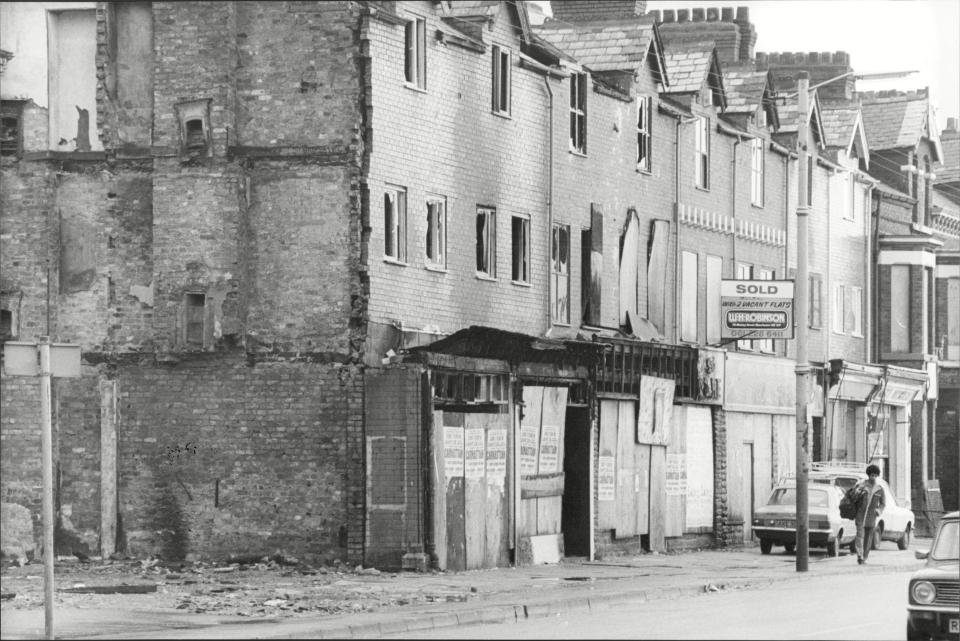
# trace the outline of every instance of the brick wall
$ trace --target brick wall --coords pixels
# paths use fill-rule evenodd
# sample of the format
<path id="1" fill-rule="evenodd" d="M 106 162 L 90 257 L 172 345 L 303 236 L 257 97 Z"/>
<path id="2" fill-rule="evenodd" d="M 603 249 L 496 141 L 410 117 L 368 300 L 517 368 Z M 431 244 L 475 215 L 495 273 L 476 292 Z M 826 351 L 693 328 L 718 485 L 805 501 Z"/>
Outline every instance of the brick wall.
<path id="1" fill-rule="evenodd" d="M 304 558 L 324 560 L 347 557 L 347 533 L 351 517 L 347 488 L 351 482 L 349 420 L 361 412 L 362 394 L 359 380 L 349 368 L 314 363 L 259 362 L 252 366 L 244 359 L 211 355 L 186 360 L 169 367 L 125 363 L 117 369 L 122 424 L 118 431 L 120 508 L 127 551 L 179 559 L 190 553 L 205 558 L 221 558 L 230 553 L 272 553 L 278 550 Z"/>

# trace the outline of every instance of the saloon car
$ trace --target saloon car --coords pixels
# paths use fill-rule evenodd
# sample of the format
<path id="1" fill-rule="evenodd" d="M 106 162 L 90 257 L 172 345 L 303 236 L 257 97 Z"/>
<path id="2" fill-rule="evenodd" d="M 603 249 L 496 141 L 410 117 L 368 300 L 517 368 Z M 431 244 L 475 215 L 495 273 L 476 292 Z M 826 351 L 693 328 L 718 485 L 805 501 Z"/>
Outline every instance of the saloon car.
<path id="1" fill-rule="evenodd" d="M 885 493 L 885 507 L 875 528 L 872 549 L 877 549 L 881 541 L 886 540 L 896 542 L 899 550 L 906 550 L 909 546 L 915 521 L 914 513 L 909 509 L 899 504 L 894 494 L 885 480 L 877 479 Z M 810 483 L 817 483 L 834 485 L 845 491 L 861 480 L 867 479 L 865 472 L 846 468 L 840 469 L 814 465 L 808 476 Z M 851 542 L 850 551 L 855 551 Z"/>
<path id="2" fill-rule="evenodd" d="M 940 522 L 930 551 L 915 551 L 915 557 L 927 562 L 911 576 L 908 587 L 907 622 L 907 639 L 911 641 L 925 639 L 960 639 L 960 557 L 960 512 L 955 511 L 946 514 Z"/>
<path id="3" fill-rule="evenodd" d="M 839 504 L 844 491 L 833 485 L 811 483 L 808 487 L 808 546 L 824 548 L 830 556 L 837 556 L 841 546 L 852 545 L 856 535 L 855 522 L 840 517 Z M 782 545 L 788 553 L 795 551 L 796 539 L 796 485 L 792 482 L 781 482 L 773 490 L 766 504 L 755 511 L 752 522 L 752 532 L 759 539 L 761 554 L 769 554 L 774 545 Z"/>

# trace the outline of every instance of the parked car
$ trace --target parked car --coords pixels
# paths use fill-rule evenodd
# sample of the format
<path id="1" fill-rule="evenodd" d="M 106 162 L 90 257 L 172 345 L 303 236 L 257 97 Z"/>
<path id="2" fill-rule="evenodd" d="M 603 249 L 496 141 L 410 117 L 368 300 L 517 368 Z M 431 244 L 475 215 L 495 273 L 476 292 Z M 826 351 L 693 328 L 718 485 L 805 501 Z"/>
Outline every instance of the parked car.
<path id="1" fill-rule="evenodd" d="M 896 542 L 899 550 L 906 550 L 909 546 L 915 521 L 914 513 L 909 509 L 899 504 L 894 494 L 885 480 L 877 479 L 885 493 L 885 508 L 876 525 L 871 549 L 877 549 L 881 541 L 886 540 Z M 858 470 L 846 466 L 835 467 L 814 463 L 808 476 L 810 483 L 822 483 L 834 485 L 845 491 L 861 480 L 867 479 L 864 465 Z M 856 552 L 851 543 L 851 551 Z"/>
<path id="2" fill-rule="evenodd" d="M 960 557 L 960 512 L 955 511 L 946 514 L 940 522 L 930 551 L 915 551 L 916 558 L 926 560 L 925 565 L 911 576 L 908 588 L 907 621 L 907 640 L 934 639 L 960 639 Z"/>
<path id="3" fill-rule="evenodd" d="M 844 492 L 838 487 L 825 484 L 808 484 L 808 521 L 809 547 L 825 547 L 829 556 L 838 556 L 840 547 L 844 545 L 852 545 L 857 533 L 853 520 L 840 518 L 839 504 Z M 752 531 L 759 540 L 762 554 L 770 554 L 773 545 L 783 545 L 788 553 L 795 551 L 796 539 L 796 487 L 794 482 L 781 482 L 773 489 L 766 505 L 756 510 L 752 522 Z"/>

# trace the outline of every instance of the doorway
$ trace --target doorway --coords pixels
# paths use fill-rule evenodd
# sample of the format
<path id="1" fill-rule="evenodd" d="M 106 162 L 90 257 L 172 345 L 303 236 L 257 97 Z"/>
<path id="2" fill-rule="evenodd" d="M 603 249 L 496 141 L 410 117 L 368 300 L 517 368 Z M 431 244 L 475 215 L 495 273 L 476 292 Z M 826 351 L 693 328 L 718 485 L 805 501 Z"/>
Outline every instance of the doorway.
<path id="1" fill-rule="evenodd" d="M 563 471 L 565 476 L 562 501 L 561 530 L 563 534 L 564 556 L 579 556 L 588 557 L 590 553 L 590 529 L 593 522 L 590 507 L 590 460 L 592 449 L 590 445 L 590 424 L 588 407 L 567 406 L 565 426 Z"/>

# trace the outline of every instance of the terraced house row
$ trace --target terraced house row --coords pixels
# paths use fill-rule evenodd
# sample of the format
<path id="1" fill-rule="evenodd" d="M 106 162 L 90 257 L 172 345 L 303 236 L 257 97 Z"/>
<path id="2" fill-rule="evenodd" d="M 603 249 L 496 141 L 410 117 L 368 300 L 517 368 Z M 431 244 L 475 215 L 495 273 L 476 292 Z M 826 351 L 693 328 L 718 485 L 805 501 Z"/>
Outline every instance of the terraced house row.
<path id="1" fill-rule="evenodd" d="M 756 31 L 746 8 L 652 12 L 641 2 L 553 1 L 551 20 L 523 1 L 175 2 L 3 3 L 0 302 L 5 342 L 24 343 L 42 336 L 81 347 L 81 377 L 53 379 L 58 552 L 153 555 L 174 559 L 279 551 L 309 560 L 341 560 L 386 568 L 476 568 L 749 542 L 752 512 L 796 462 L 795 341 L 756 333 L 730 338 L 722 331 L 721 292 L 725 280 L 795 280 L 799 175 L 804 173 L 810 197 L 809 315 L 792 321 L 809 327 L 809 450 L 814 461 L 877 462 L 898 498 L 912 505 L 921 528 L 942 508 L 927 502 L 938 482 L 945 507 L 956 510 L 960 363 L 960 258 L 956 134 L 939 136 L 927 92 L 857 94 L 849 55 L 755 53 Z M 40 538 L 38 380 L 5 372 L 1 380 L 3 528 L 29 556 Z M 812 89 L 807 113 L 798 113 L 798 72 L 809 72 Z M 798 167 L 799 124 L 811 130 L 808 167 Z"/>

